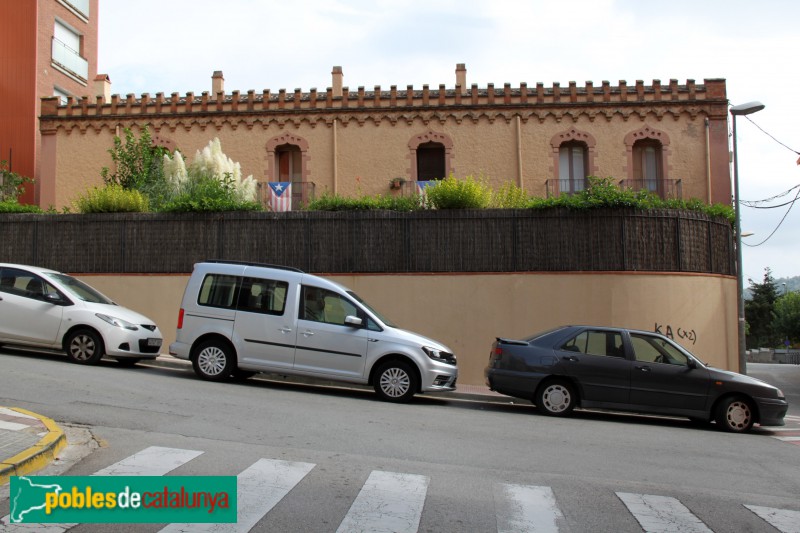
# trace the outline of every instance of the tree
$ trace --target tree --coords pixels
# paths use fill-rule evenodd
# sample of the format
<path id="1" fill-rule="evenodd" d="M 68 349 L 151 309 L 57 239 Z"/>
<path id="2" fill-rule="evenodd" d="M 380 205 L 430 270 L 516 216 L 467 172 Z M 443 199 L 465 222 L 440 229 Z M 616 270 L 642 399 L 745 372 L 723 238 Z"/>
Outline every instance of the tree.
<path id="1" fill-rule="evenodd" d="M 800 340 L 800 292 L 790 292 L 776 300 L 774 311 L 773 329 L 781 338 L 789 340 L 790 344 L 794 344 Z"/>
<path id="2" fill-rule="evenodd" d="M 749 332 L 746 339 L 747 348 L 772 347 L 777 346 L 780 342 L 781 334 L 775 331 L 773 323 L 775 303 L 778 298 L 777 286 L 772 276 L 770 269 L 766 268 L 762 283 L 755 283 L 752 279 L 748 280 L 750 284 L 749 289 L 752 295 L 752 299 L 745 302 L 745 317 L 749 326 Z"/>
<path id="3" fill-rule="evenodd" d="M 127 128 L 124 130 L 125 144 L 118 136 L 114 136 L 114 148 L 108 150 L 115 165 L 115 171 L 111 173 L 106 166 L 101 171 L 101 175 L 106 185 L 114 184 L 119 185 L 124 189 L 146 190 L 163 181 L 162 166 L 164 155 L 170 153 L 167 148 L 153 145 L 147 126 L 141 130 L 140 138 L 137 140 L 132 130 Z"/>

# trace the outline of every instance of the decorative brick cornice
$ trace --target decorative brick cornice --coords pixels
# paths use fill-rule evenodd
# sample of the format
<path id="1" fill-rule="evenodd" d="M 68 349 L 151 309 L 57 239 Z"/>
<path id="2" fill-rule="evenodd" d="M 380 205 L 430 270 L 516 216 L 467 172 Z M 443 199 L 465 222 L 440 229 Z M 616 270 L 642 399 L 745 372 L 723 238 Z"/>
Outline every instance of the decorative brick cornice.
<path id="1" fill-rule="evenodd" d="M 613 88 L 606 80 L 598 88 L 590 81 L 580 88 L 572 81 L 566 89 L 555 83 L 549 89 L 538 83 L 534 89 L 523 83 L 517 88 L 488 86 L 482 90 L 475 85 L 465 92 L 440 85 L 438 90 L 431 90 L 426 84 L 421 91 L 410 86 L 403 92 L 392 86 L 388 92 L 376 86 L 374 91 L 366 91 L 361 87 L 354 93 L 345 87 L 342 97 L 334 97 L 330 88 L 324 93 L 279 90 L 276 94 L 269 91 L 210 95 L 206 91 L 199 96 L 189 93 L 182 97 L 177 92 L 166 98 L 163 93 L 141 95 L 139 99 L 130 93 L 124 99 L 114 94 L 108 102 L 102 95 L 94 99 L 70 97 L 65 105 L 59 105 L 57 97 L 43 98 L 41 106 L 41 128 L 43 132 L 58 128 L 100 131 L 101 124 L 127 125 L 147 123 L 157 130 L 166 127 L 173 131 L 179 128 L 220 129 L 227 125 L 232 128 L 265 129 L 274 124 L 280 126 L 331 126 L 335 119 L 343 126 L 383 122 L 412 124 L 420 119 L 425 125 L 436 124 L 486 121 L 511 123 L 518 116 L 523 122 L 552 120 L 573 123 L 582 117 L 610 121 L 616 118 L 660 121 L 670 117 L 677 120 L 683 114 L 725 120 L 727 116 L 727 100 L 724 80 L 710 79 L 699 85 L 692 80 L 680 86 L 675 79 L 665 86 L 657 79 L 648 87 L 638 80 L 633 88 L 623 81 Z"/>

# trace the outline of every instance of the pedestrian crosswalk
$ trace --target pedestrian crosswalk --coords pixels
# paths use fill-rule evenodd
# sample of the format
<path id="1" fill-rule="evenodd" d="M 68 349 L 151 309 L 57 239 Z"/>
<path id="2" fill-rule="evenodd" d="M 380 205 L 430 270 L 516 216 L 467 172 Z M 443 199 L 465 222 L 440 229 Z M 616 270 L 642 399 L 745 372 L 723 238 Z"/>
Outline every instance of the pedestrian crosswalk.
<path id="1" fill-rule="evenodd" d="M 412 533 L 419 530 L 431 484 L 431 477 L 426 475 L 378 470 L 372 470 L 344 514 L 330 530 L 339 533 L 363 532 Z M 237 522 L 222 524 L 169 524 L 159 530 L 166 533 L 191 532 L 247 532 L 255 529 L 270 530 L 268 525 L 257 527 L 262 520 L 268 523 L 270 512 L 303 484 L 319 465 L 312 463 L 261 458 L 237 474 Z M 560 503 L 557 491 L 548 486 L 517 484 L 487 481 L 492 487 L 496 529 L 498 533 L 557 532 L 576 528 L 566 524 Z M 692 533 L 714 532 L 713 524 L 707 524 L 698 518 L 687 503 L 673 497 L 620 491 L 612 493 L 645 532 L 678 531 Z M 153 446 L 144 449 L 97 471 L 93 475 L 157 476 L 172 475 L 175 470 L 194 461 L 203 455 L 202 451 Z M 766 529 L 766 524 L 783 533 L 800 533 L 800 511 L 752 505 L 742 502 L 740 506 L 757 517 Z M 64 533 L 78 524 L 9 524 L 9 516 L 0 519 L 0 532 L 43 531 L 50 533 Z M 451 531 L 452 527 L 442 527 L 442 531 Z"/>
<path id="2" fill-rule="evenodd" d="M 767 430 L 773 438 L 789 443 L 797 445 L 800 445 L 800 416 L 792 415 L 785 416 L 786 425 L 782 427 L 769 427 Z"/>

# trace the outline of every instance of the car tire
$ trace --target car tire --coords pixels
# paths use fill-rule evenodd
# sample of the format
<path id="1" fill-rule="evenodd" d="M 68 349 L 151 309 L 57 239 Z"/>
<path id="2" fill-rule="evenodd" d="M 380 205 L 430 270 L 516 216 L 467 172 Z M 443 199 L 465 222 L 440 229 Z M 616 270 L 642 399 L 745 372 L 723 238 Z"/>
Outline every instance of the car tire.
<path id="1" fill-rule="evenodd" d="M 749 431 L 752 427 L 754 422 L 755 411 L 751 402 L 746 398 L 739 396 L 734 396 L 723 399 L 717 407 L 715 419 L 717 425 L 719 429 L 729 432 L 742 433 Z"/>
<path id="2" fill-rule="evenodd" d="M 236 363 L 233 349 L 226 343 L 215 340 L 201 343 L 196 349 L 192 358 L 193 368 L 195 372 L 200 378 L 210 381 L 224 381 L 230 378 Z"/>
<path id="3" fill-rule="evenodd" d="M 400 403 L 405 403 L 411 400 L 418 389 L 418 379 L 409 364 L 401 361 L 389 361 L 379 367 L 374 376 L 374 389 L 380 399 L 391 402 Z"/>
<path id="4" fill-rule="evenodd" d="M 141 358 L 120 358 L 116 359 L 117 362 L 120 366 L 129 368 L 134 366 L 142 360 Z"/>
<path id="5" fill-rule="evenodd" d="M 103 341 L 99 334 L 93 330 L 89 329 L 80 329 L 72 332 L 67 337 L 64 345 L 67 356 L 71 362 L 78 364 L 90 365 L 98 363 L 102 358 L 104 354 L 104 346 Z"/>
<path id="6" fill-rule="evenodd" d="M 235 368 L 231 374 L 231 377 L 235 380 L 239 381 L 243 381 L 255 376 L 259 372 L 244 370 L 239 368 Z"/>
<path id="7" fill-rule="evenodd" d="M 541 385 L 537 391 L 535 400 L 536 406 L 540 413 L 549 416 L 567 416 L 572 412 L 577 402 L 577 397 L 574 388 L 567 381 L 561 380 L 551 380 Z"/>

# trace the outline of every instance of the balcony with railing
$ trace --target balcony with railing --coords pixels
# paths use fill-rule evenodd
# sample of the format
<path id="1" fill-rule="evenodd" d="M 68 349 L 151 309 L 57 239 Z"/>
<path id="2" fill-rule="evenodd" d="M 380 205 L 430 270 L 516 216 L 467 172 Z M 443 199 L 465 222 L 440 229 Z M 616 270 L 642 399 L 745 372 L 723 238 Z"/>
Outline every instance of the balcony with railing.
<path id="1" fill-rule="evenodd" d="M 682 180 L 669 179 L 657 180 L 627 179 L 619 181 L 619 187 L 623 189 L 628 189 L 636 191 L 645 190 L 652 192 L 656 194 L 663 199 L 668 199 L 673 198 L 678 199 L 682 199 Z M 550 179 L 546 181 L 546 193 L 547 197 L 555 197 L 565 194 L 574 194 L 589 188 L 589 183 L 588 179 Z"/>
<path id="2" fill-rule="evenodd" d="M 76 13 L 77 15 L 87 19 L 90 17 L 90 4 L 89 0 L 59 0 L 59 2 L 66 6 L 69 9 Z"/>
<path id="3" fill-rule="evenodd" d="M 656 194 L 663 199 L 682 199 L 682 180 L 678 179 L 663 179 L 659 180 L 651 179 L 626 179 L 619 182 L 620 188 L 633 190 L 635 191 L 646 190 Z"/>
<path id="4" fill-rule="evenodd" d="M 584 178 L 585 179 L 550 179 L 546 180 L 546 194 L 548 198 L 555 197 L 565 194 L 574 194 L 588 188 L 589 186 L 589 180 Z"/>
<path id="5" fill-rule="evenodd" d="M 292 182 L 291 187 L 291 193 L 292 199 L 291 206 L 291 210 L 297 210 L 309 204 L 315 197 L 315 183 L 308 181 L 302 181 L 298 182 Z M 268 184 L 263 182 L 257 182 L 257 200 L 264 208 L 269 209 L 272 192 Z"/>
<path id="6" fill-rule="evenodd" d="M 70 47 L 55 37 L 52 40 L 52 60 L 53 64 L 74 76 L 84 83 L 88 81 L 88 61 L 80 56 L 79 52 L 74 50 Z"/>

